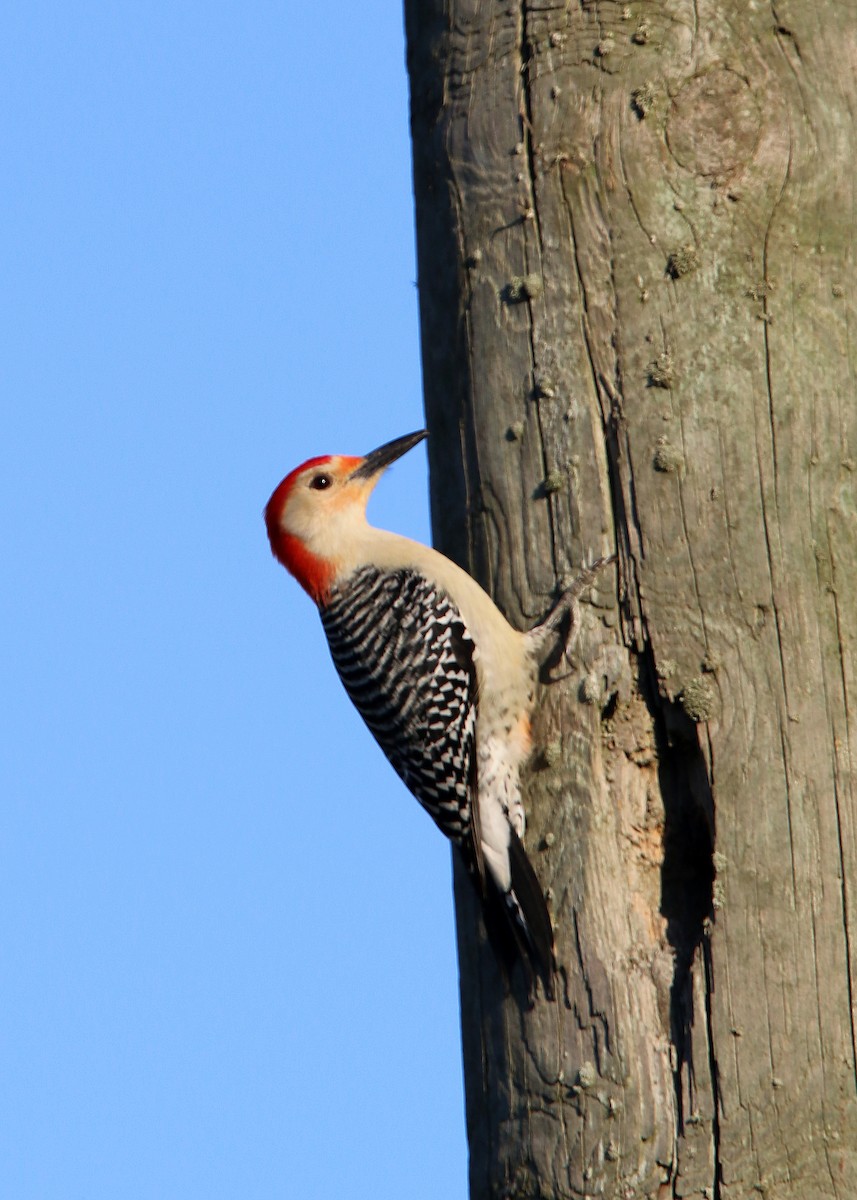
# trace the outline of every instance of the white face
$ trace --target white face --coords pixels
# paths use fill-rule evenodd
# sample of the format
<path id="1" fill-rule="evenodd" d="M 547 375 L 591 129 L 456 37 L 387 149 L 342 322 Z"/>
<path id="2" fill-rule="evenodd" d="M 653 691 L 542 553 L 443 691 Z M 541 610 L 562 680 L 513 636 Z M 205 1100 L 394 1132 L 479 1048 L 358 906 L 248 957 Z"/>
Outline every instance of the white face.
<path id="1" fill-rule="evenodd" d="M 295 478 L 284 507 L 280 522 L 282 529 L 300 539 L 309 550 L 324 558 L 341 559 L 356 531 L 364 524 L 366 503 L 378 479 L 355 479 L 351 476 L 363 459 L 338 456 L 305 468 Z"/>

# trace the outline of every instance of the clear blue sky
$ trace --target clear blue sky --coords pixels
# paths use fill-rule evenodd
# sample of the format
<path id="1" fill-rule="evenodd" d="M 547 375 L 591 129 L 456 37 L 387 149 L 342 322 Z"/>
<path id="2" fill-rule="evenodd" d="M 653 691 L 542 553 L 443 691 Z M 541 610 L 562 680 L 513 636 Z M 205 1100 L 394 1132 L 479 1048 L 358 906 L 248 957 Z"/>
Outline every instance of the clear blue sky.
<path id="1" fill-rule="evenodd" d="M 461 1200 L 467 1188 L 449 855 L 446 845 L 394 776 L 339 688 L 313 606 L 269 555 L 260 511 L 280 476 L 313 453 L 361 453 L 422 425 L 404 45 L 399 4 L 165 0 L 29 0 L 6 9 L 0 42 L 2 311 L 3 676 L 4 680 L 0 986 L 0 1196 L 5 1200 L 349 1200 Z M 426 460 L 422 446 L 388 473 L 370 509 L 375 522 L 428 539 Z"/>

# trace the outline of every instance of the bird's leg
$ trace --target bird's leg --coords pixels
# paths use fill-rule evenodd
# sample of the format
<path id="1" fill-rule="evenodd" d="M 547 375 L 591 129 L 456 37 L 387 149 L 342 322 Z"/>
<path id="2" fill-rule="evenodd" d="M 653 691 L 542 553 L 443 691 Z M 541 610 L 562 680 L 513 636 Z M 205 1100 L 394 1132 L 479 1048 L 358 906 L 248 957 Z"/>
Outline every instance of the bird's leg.
<path id="1" fill-rule="evenodd" d="M 592 583 L 603 568 L 616 560 L 616 554 L 598 558 L 590 565 L 581 569 L 572 582 L 559 597 L 545 619 L 528 633 L 534 655 L 539 662 L 543 660 L 551 642 L 560 633 L 565 620 L 569 619 L 569 627 L 562 640 L 562 645 L 566 655 L 571 651 L 579 635 L 581 626 L 581 616 L 579 598 Z"/>

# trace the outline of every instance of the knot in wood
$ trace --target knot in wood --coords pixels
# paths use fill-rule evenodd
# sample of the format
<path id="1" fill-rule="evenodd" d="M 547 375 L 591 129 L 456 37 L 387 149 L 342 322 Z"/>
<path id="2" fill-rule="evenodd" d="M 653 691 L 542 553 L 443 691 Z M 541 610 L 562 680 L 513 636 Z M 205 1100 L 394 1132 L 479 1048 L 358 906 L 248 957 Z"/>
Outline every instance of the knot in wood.
<path id="1" fill-rule="evenodd" d="M 737 72 L 728 68 L 715 68 L 692 78 L 683 85 L 674 99 L 666 130 L 667 143 L 671 153 L 678 163 L 687 170 L 702 176 L 717 176 L 727 174 L 744 165 L 752 156 L 757 145 L 761 123 L 760 112 L 751 88 Z"/>

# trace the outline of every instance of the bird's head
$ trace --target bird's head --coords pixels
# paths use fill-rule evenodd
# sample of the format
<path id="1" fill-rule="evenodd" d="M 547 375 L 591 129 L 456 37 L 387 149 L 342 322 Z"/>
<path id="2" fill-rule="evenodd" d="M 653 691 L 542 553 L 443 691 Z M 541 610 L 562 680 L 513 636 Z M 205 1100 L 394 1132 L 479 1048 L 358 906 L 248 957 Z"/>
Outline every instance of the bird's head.
<path id="1" fill-rule="evenodd" d="M 275 489 L 265 509 L 265 520 L 272 553 L 298 581 L 317 603 L 321 603 L 338 576 L 353 566 L 352 556 L 361 542 L 361 534 L 367 527 L 365 512 L 368 499 L 384 469 L 426 437 L 424 430 L 390 441 L 363 457 L 325 456 L 311 458 L 290 472 Z"/>

